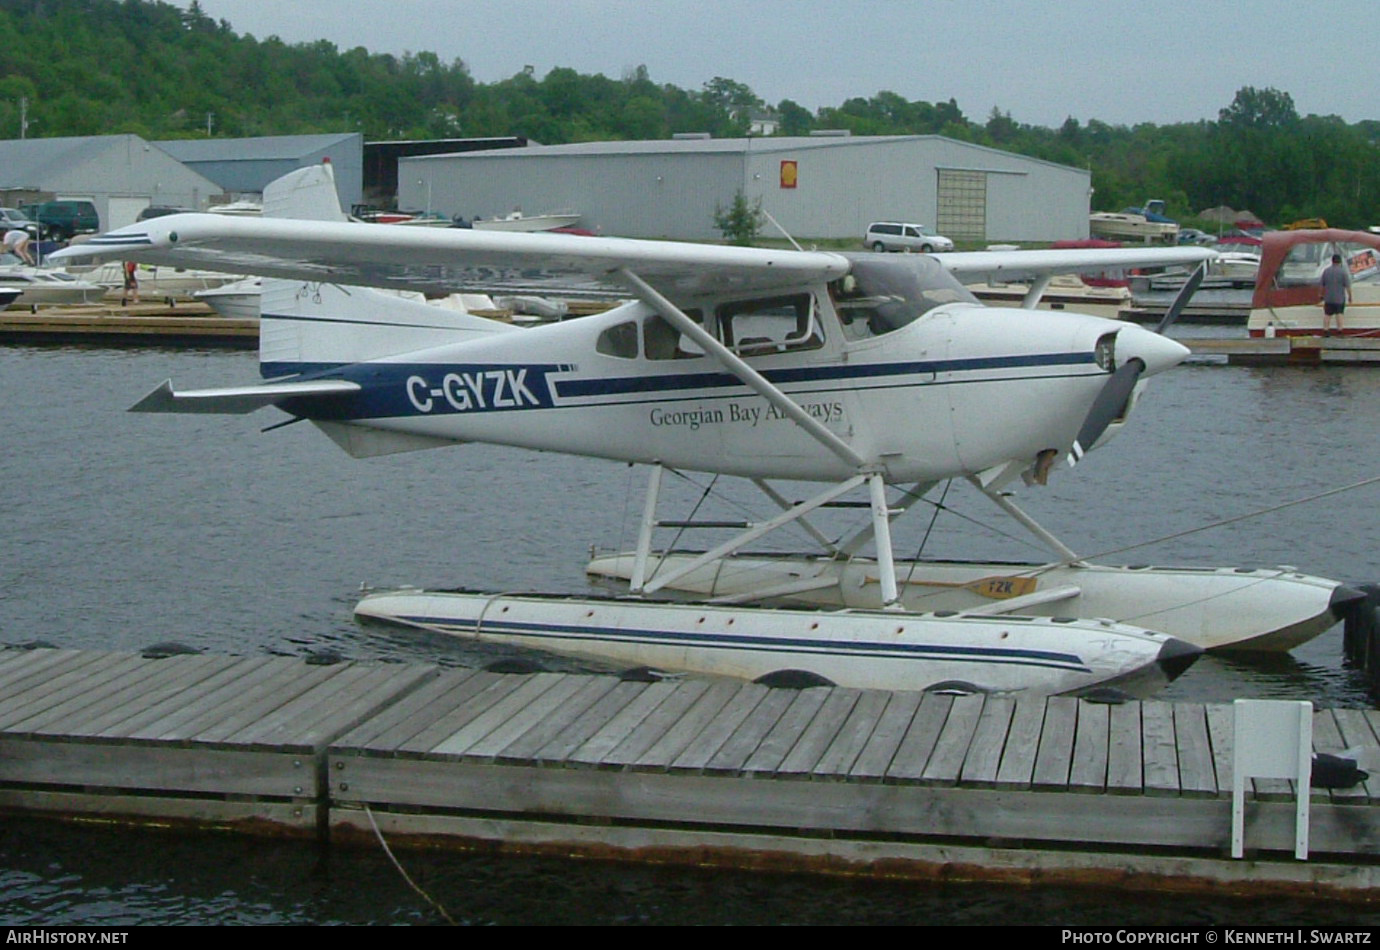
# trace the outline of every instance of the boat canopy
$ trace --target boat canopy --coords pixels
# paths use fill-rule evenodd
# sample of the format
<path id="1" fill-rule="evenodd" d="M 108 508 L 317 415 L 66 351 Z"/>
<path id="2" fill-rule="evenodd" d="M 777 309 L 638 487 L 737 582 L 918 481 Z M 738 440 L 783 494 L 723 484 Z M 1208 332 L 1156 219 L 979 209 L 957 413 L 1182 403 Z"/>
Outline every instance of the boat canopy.
<path id="1" fill-rule="evenodd" d="M 1380 263 L 1380 235 L 1370 233 L 1337 229 L 1314 229 L 1310 230 L 1285 230 L 1268 232 L 1262 237 L 1261 260 L 1251 306 L 1255 310 L 1320 304 L 1323 291 L 1318 281 L 1321 270 L 1328 264 L 1333 253 L 1342 254 L 1354 278 L 1375 273 Z M 1292 256 L 1297 259 L 1296 248 L 1310 244 L 1319 252 L 1316 261 L 1317 267 L 1304 276 L 1290 274 L 1285 266 Z"/>

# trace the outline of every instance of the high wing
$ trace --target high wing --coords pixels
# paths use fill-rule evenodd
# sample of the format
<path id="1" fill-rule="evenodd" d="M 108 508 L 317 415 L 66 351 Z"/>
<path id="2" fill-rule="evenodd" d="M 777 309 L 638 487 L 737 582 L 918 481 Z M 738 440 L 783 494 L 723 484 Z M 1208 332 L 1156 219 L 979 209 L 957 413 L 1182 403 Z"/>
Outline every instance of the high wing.
<path id="1" fill-rule="evenodd" d="M 628 270 L 670 298 L 712 289 L 768 292 L 841 277 L 849 267 L 845 256 L 827 252 L 776 250 L 570 235 L 490 232 L 461 229 L 413 228 L 335 221 L 250 218 L 190 213 L 162 217 L 120 228 L 49 256 L 51 261 L 117 257 L 147 263 L 298 280 L 442 293 L 523 290 L 539 292 L 627 294 L 627 284 L 614 279 L 614 272 Z"/>
<path id="2" fill-rule="evenodd" d="M 935 256 L 947 270 L 966 285 L 980 281 L 1009 282 L 1033 280 L 1058 274 L 1086 273 L 1125 268 L 1195 265 L 1216 258 L 1216 252 L 1197 246 L 1178 247 L 1041 249 L 1037 250 L 994 250 L 970 252 L 951 252 Z"/>

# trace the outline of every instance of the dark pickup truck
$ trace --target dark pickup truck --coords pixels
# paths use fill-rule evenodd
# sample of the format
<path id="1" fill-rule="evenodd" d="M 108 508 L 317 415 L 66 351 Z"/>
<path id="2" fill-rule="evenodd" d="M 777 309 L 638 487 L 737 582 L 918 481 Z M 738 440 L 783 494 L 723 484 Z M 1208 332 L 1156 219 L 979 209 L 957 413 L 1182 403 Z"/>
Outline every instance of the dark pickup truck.
<path id="1" fill-rule="evenodd" d="M 83 200 L 53 200 L 34 204 L 22 206 L 22 210 L 42 227 L 46 236 L 56 240 L 68 240 L 76 234 L 97 232 L 100 226 L 97 212 L 92 202 Z"/>

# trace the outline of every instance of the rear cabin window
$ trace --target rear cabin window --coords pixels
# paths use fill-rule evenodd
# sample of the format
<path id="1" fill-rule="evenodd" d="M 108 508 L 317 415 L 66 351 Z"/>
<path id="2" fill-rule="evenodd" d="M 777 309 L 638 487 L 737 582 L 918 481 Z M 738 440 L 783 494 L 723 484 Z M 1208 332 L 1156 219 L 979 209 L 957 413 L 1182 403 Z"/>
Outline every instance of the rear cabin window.
<path id="1" fill-rule="evenodd" d="M 820 348 L 824 341 L 815 313 L 812 296 L 808 294 L 793 295 L 729 303 L 717 308 L 716 314 L 722 342 L 740 356 L 753 356 Z"/>
<path id="2" fill-rule="evenodd" d="M 650 360 L 688 359 L 703 356 L 703 351 L 695 342 L 674 327 L 659 315 L 652 315 L 643 319 L 641 323 L 641 352 Z M 627 359 L 636 359 L 639 353 L 639 338 L 638 321 L 626 321 L 605 329 L 596 340 L 596 351 L 601 354 Z M 702 324 L 703 316 L 702 311 L 694 309 L 686 311 L 687 316 Z"/>

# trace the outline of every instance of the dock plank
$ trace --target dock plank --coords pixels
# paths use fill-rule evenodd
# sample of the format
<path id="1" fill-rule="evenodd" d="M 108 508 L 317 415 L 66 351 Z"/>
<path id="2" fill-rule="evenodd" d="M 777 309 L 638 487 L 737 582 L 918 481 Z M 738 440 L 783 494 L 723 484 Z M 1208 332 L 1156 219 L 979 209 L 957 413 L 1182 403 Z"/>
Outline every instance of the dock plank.
<path id="1" fill-rule="evenodd" d="M 110 697 L 110 701 L 101 710 L 90 710 L 66 720 L 51 723 L 50 727 L 54 733 L 64 732 L 75 737 L 94 737 L 113 729 L 162 702 L 168 701 L 223 671 L 230 665 L 225 658 L 211 655 L 177 655 L 156 663 L 154 676 L 137 684 L 122 694 Z"/>
<path id="2" fill-rule="evenodd" d="M 1022 696 L 1017 699 L 1011 722 L 1010 730 L 997 775 L 997 786 L 1028 790 L 1032 784 L 1038 747 L 1045 720 L 1046 702 L 1044 697 Z"/>
<path id="3" fill-rule="evenodd" d="M 433 719 L 406 740 L 395 744 L 395 754 L 408 755 L 421 755 L 429 753 L 472 721 L 483 715 L 495 704 L 500 702 L 523 683 L 523 677 L 480 671 L 466 682 L 466 700 Z"/>
<path id="4" fill-rule="evenodd" d="M 1207 724 L 1206 707 L 1198 703 L 1177 703 L 1172 705 L 1173 719 L 1179 766 L 1179 788 L 1181 794 L 1200 797 L 1215 797 L 1219 791 Z"/>
<path id="5" fill-rule="evenodd" d="M 74 658 L 44 675 L 26 680 L 0 699 L 0 729 L 13 729 L 21 722 L 30 721 L 65 704 L 83 704 L 87 690 L 99 690 L 106 683 L 139 666 L 143 661 L 137 656 L 126 654 L 96 654 L 86 657 Z"/>
<path id="6" fill-rule="evenodd" d="M 146 660 L 127 666 L 116 676 L 92 677 L 89 689 L 84 689 L 66 701 L 49 707 L 26 718 L 9 722 L 4 728 L 10 731 L 38 734 L 71 734 L 77 731 L 90 729 L 92 724 L 124 715 L 130 703 L 145 704 L 147 696 L 157 690 L 158 683 L 170 677 L 178 681 L 185 669 L 204 670 L 210 665 L 225 663 L 216 659 L 185 655 L 159 660 Z"/>
<path id="7" fill-rule="evenodd" d="M 757 684 L 748 683 L 741 686 L 668 765 L 670 771 L 702 771 L 730 738 L 749 717 L 757 715 L 758 708 L 773 690 Z"/>
<path id="8" fill-rule="evenodd" d="M 650 745 L 628 763 L 630 768 L 645 770 L 665 770 L 707 728 L 709 724 L 734 697 L 740 693 L 745 684 L 737 681 L 719 681 L 714 683 L 685 710 L 683 714 Z"/>
<path id="9" fill-rule="evenodd" d="M 849 777 L 854 780 L 877 782 L 882 780 L 898 752 L 919 707 L 923 694 L 915 692 L 900 692 L 889 694 L 886 706 L 866 743 L 849 771 Z"/>
<path id="10" fill-rule="evenodd" d="M 624 768 L 637 761 L 662 738 L 665 733 L 676 725 L 687 710 L 693 707 L 710 689 L 710 682 L 697 680 L 681 680 L 676 682 L 655 684 L 646 691 L 650 695 L 658 687 L 667 687 L 665 692 L 658 690 L 649 699 L 654 698 L 660 700 L 640 716 L 631 715 L 616 717 L 603 732 L 610 729 L 616 724 L 624 730 L 616 744 L 612 745 L 597 763 L 602 768 Z M 591 747 L 593 740 L 581 748 L 582 752 Z"/>
<path id="11" fill-rule="evenodd" d="M 832 690 L 821 688 L 800 690 L 741 768 L 743 772 L 756 775 L 766 775 L 775 774 L 804 734 L 815 717 L 819 714 Z"/>
<path id="12" fill-rule="evenodd" d="M 813 771 L 816 778 L 846 778 L 858 757 L 867 744 L 878 721 L 887 706 L 888 692 L 869 690 L 862 693 L 837 732 L 816 763 Z"/>
<path id="13" fill-rule="evenodd" d="M 786 712 L 798 698 L 796 691 L 785 689 L 771 689 L 751 715 L 743 720 L 705 765 L 704 770 L 709 773 L 734 774 L 742 771 Z"/>
<path id="14" fill-rule="evenodd" d="M 1083 792 L 1102 792 L 1107 787 L 1108 747 L 1110 729 L 1110 712 L 1108 704 L 1081 702 L 1079 706 L 1069 779 L 1069 785 L 1073 790 Z"/>
<path id="15" fill-rule="evenodd" d="M 444 750 L 450 754 L 463 755 L 467 760 L 493 762 L 502 751 L 550 718 L 565 720 L 562 711 L 565 703 L 578 692 L 585 678 L 580 675 L 547 673 L 532 677 L 534 685 L 544 677 L 550 678 L 550 685 L 543 691 L 534 688 L 530 697 L 521 697 L 521 689 L 511 697 L 511 702 L 522 704 L 505 716 L 497 708 L 490 711 L 490 715 L 500 717 L 496 725 L 466 748 L 461 749 L 458 740 L 455 749 Z"/>
<path id="16" fill-rule="evenodd" d="M 1036 755 L 1035 767 L 1032 779 L 1032 789 L 1053 789 L 1066 787 L 1072 765 L 1074 742 L 1076 738 L 1079 701 L 1070 697 L 1057 696 L 1047 699 L 1044 722 Z"/>
<path id="17" fill-rule="evenodd" d="M 946 695 L 927 693 L 922 698 L 915 715 L 886 773 L 886 777 L 895 780 L 921 782 L 954 702 L 954 697 Z"/>
<path id="18" fill-rule="evenodd" d="M 424 675 L 419 670 L 402 668 L 390 669 L 364 664 L 343 664 L 336 673 L 315 687 L 290 698 L 257 719 L 246 723 L 226 723 L 217 729 L 207 730 L 202 737 L 240 746 L 261 746 L 313 748 L 324 738 L 334 739 L 357 718 L 386 701 L 396 692 L 410 688 Z"/>
<path id="19" fill-rule="evenodd" d="M 951 786 L 958 783 L 962 767 L 987 698 L 980 694 L 954 696 L 950 709 L 921 778 L 922 782 L 929 785 Z"/>
<path id="20" fill-rule="evenodd" d="M 578 687 L 561 701 L 558 707 L 549 711 L 536 723 L 493 754 L 495 762 L 518 762 L 535 760 L 541 749 L 566 732 L 617 685 L 618 681 L 611 677 L 581 677 L 571 677 Z"/>
<path id="21" fill-rule="evenodd" d="M 1142 753 L 1142 736 L 1141 717 L 1143 704 L 1139 702 L 1129 702 L 1109 707 L 1109 734 L 1107 785 L 1108 791 L 1115 794 L 1140 794 L 1144 788 L 1144 769 Z"/>
<path id="22" fill-rule="evenodd" d="M 1147 702 L 1142 705 L 1142 752 L 1144 759 L 1144 788 L 1147 795 L 1178 795 L 1180 791 L 1180 775 L 1173 706 L 1167 703 Z"/>
<path id="23" fill-rule="evenodd" d="M 251 688 L 240 692 L 230 701 L 216 707 L 205 709 L 164 730 L 159 738 L 213 743 L 224 741 L 225 737 L 265 716 L 302 692 L 309 691 L 338 674 L 339 668 L 307 665 L 303 660 L 274 658 L 274 662 L 263 668 L 266 675 Z"/>
<path id="24" fill-rule="evenodd" d="M 649 683 L 628 681 L 617 683 L 577 716 L 572 722 L 535 750 L 532 761 L 571 764 L 579 761 L 575 750 L 584 749 L 586 755 L 593 753 L 595 760 L 599 757 L 597 738 L 603 735 L 607 738 L 605 730 L 612 726 L 612 733 L 618 736 L 617 717 L 634 718 L 639 704 L 650 703 L 648 697 Z"/>
<path id="25" fill-rule="evenodd" d="M 338 741 L 338 746 L 351 749 L 361 754 L 390 754 L 438 718 L 462 706 L 489 682 L 478 670 L 466 669 L 441 671 L 436 667 L 428 665 L 427 670 L 432 678 L 405 697 L 349 732 Z"/>
<path id="26" fill-rule="evenodd" d="M 1211 746 L 1213 766 L 1217 777 L 1218 797 L 1230 797 L 1232 790 L 1234 735 L 1234 713 L 1230 704 L 1215 703 L 1205 705 L 1204 709 L 1209 742 Z"/>
<path id="27" fill-rule="evenodd" d="M 849 689 L 833 689 L 818 712 L 808 725 L 776 771 L 777 777 L 809 778 L 813 776 L 816 765 L 828 749 L 862 694 L 861 690 Z"/>
<path id="28" fill-rule="evenodd" d="M 433 756 L 467 756 L 470 750 L 496 731 L 503 730 L 515 720 L 522 721 L 525 715 L 539 714 L 541 709 L 534 710 L 534 704 L 545 703 L 549 694 L 564 678 L 563 674 L 539 673 L 523 675 L 504 674 L 504 678 L 513 682 L 501 697 L 437 742 L 426 751 Z M 517 736 L 506 732 L 503 744 Z"/>
<path id="29" fill-rule="evenodd" d="M 1002 757 L 1007 743 L 1015 705 L 1014 699 L 1007 697 L 990 697 L 984 704 L 960 773 L 960 780 L 962 784 L 988 788 L 996 786 Z"/>

